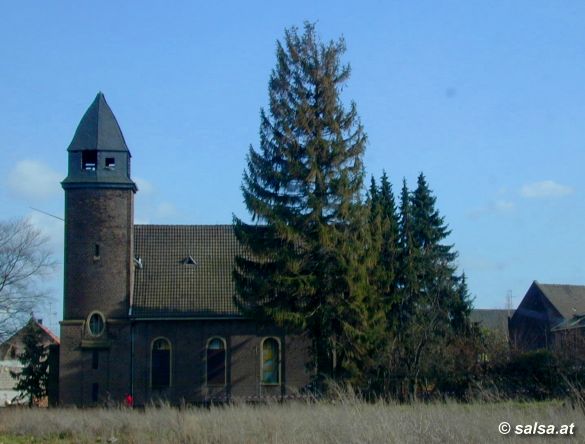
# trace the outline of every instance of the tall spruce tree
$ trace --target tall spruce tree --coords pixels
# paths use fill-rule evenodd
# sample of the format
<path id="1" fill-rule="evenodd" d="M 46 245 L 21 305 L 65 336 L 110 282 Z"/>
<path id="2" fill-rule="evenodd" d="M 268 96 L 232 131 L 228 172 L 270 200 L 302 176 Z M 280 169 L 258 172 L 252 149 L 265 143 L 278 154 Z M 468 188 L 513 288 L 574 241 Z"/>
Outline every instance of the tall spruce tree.
<path id="1" fill-rule="evenodd" d="M 306 331 L 310 339 L 314 368 L 318 381 L 325 377 L 345 378 L 359 374 L 360 361 L 367 358 L 368 307 L 366 300 L 369 290 L 364 249 L 368 238 L 365 209 L 360 196 L 364 176 L 362 160 L 366 139 L 354 102 L 346 109 L 341 102 L 340 93 L 350 74 L 349 65 L 343 65 L 340 59 L 345 50 L 344 40 L 321 44 L 313 24 L 305 24 L 302 35 L 296 28 L 286 29 L 284 42 L 277 42 L 277 62 L 269 80 L 269 111 L 261 111 L 259 149 L 250 148 L 242 188 L 245 203 L 252 216 L 252 225 L 234 216 L 234 227 L 237 238 L 249 253 L 236 258 L 234 276 L 237 292 L 236 302 L 244 313 L 286 327 Z"/>
<path id="2" fill-rule="evenodd" d="M 412 308 L 419 292 L 420 286 L 419 280 L 420 276 L 420 271 L 419 252 L 416 246 L 414 238 L 414 219 L 410 193 L 407 186 L 406 179 L 403 179 L 403 184 L 401 190 L 399 218 L 399 233 L 398 240 L 399 249 L 398 256 L 398 270 L 397 283 L 399 291 L 399 302 L 395 316 L 397 320 L 398 335 L 404 330 L 404 326 L 409 320 L 412 315 Z"/>
<path id="3" fill-rule="evenodd" d="M 363 368 L 365 375 L 365 383 L 362 389 L 365 394 L 377 396 L 388 391 L 388 387 L 390 375 L 387 356 L 379 351 L 388 350 L 388 344 L 394 337 L 392 333 L 396 326 L 395 313 L 398 307 L 399 299 L 397 290 L 398 286 L 398 257 L 399 249 L 397 208 L 391 185 L 386 172 L 383 172 L 379 188 L 374 177 L 372 177 L 368 195 L 370 234 L 370 245 L 372 252 L 372 266 L 370 270 L 370 278 L 373 288 L 373 293 L 368 300 L 368 305 L 372 324 L 370 348 L 376 351 L 369 368 Z"/>
<path id="4" fill-rule="evenodd" d="M 372 177 L 369 193 L 370 221 L 372 245 L 377 251 L 376 263 L 372 273 L 372 277 L 377 290 L 380 295 L 385 306 L 389 308 L 395 301 L 397 282 L 398 262 L 398 218 L 395 200 L 387 174 L 384 171 L 380 181 L 380 188 L 376 184 L 376 180 Z"/>
<path id="5" fill-rule="evenodd" d="M 396 333 L 399 338 L 399 344 L 394 352 L 399 371 L 404 377 L 408 392 L 413 397 L 421 379 L 428 376 L 427 371 L 446 349 L 451 340 L 464 329 L 471 307 L 465 279 L 457 275 L 455 261 L 457 254 L 451 245 L 444 242 L 451 232 L 436 207 L 436 199 L 431 191 L 422 172 L 417 179 L 417 187 L 411 194 L 404 183 L 401 196 L 400 227 L 400 277 L 399 281 L 401 308 L 397 316 L 399 320 L 399 327 Z"/>
<path id="6" fill-rule="evenodd" d="M 47 347 L 43 345 L 41 333 L 36 325 L 36 322 L 33 317 L 26 326 L 24 332 L 23 340 L 24 348 L 23 352 L 18 356 L 18 360 L 24 365 L 20 372 L 11 372 L 11 376 L 17 379 L 17 383 L 15 389 L 20 392 L 20 399 L 28 398 L 28 404 L 31 406 L 47 395 L 48 372 L 48 351 Z"/>
<path id="7" fill-rule="evenodd" d="M 415 245 L 420 255 L 421 269 L 420 274 L 421 292 L 429 298 L 435 298 L 437 307 L 444 313 L 444 320 L 450 322 L 456 318 L 461 322 L 470 312 L 470 302 L 465 281 L 461 277 L 456 275 L 456 263 L 457 254 L 453 249 L 453 245 L 443 243 L 451 232 L 436 207 L 436 199 L 429 187 L 425 177 L 421 172 L 417 180 L 417 187 L 412 195 L 413 231 L 413 237 Z"/>
<path id="8" fill-rule="evenodd" d="M 379 200 L 381 209 L 382 242 L 379 262 L 381 274 L 380 286 L 386 305 L 390 307 L 395 301 L 397 285 L 397 265 L 399 245 L 398 242 L 398 218 L 395 200 L 391 184 L 385 171 L 384 170 L 381 180 Z"/>

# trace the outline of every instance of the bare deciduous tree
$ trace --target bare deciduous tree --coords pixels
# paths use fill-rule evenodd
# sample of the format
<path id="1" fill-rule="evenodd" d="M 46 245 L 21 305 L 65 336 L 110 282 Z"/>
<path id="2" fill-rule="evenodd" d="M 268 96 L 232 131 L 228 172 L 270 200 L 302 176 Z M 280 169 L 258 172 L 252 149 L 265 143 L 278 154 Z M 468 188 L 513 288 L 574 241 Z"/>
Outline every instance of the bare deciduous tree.
<path id="1" fill-rule="evenodd" d="M 26 322 L 34 308 L 38 306 L 45 298 L 46 294 L 39 285 L 45 277 L 54 270 L 55 263 L 47 246 L 48 239 L 26 219 L 19 219 L 8 221 L 0 221 L 0 340 L 13 332 Z"/>

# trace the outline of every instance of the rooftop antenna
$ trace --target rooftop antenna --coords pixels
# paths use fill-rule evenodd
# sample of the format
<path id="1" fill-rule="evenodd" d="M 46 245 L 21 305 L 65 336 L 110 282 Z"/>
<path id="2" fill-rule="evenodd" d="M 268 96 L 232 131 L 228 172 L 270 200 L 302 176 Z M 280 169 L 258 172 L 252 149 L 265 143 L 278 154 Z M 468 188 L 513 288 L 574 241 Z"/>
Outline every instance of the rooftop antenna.
<path id="1" fill-rule="evenodd" d="M 51 300 L 49 302 L 49 320 L 48 324 L 49 328 L 53 331 L 59 331 L 56 327 L 55 316 L 56 318 L 57 314 L 52 308 L 53 304 Z"/>
<path id="2" fill-rule="evenodd" d="M 508 311 L 508 317 L 510 317 L 511 313 L 511 312 L 513 309 L 513 299 L 512 290 L 508 290 L 507 292 L 506 301 L 506 308 Z"/>

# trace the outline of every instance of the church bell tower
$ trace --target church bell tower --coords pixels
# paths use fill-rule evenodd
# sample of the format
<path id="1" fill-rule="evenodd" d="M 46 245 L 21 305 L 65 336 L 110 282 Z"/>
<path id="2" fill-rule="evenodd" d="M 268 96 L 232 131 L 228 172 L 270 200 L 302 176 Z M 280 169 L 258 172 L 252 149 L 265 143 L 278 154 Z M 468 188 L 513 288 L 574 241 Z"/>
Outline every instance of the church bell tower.
<path id="1" fill-rule="evenodd" d="M 128 315 L 131 302 L 133 285 L 133 217 L 134 195 L 137 189 L 130 175 L 130 163 L 131 155 L 117 121 L 103 94 L 100 92 L 83 116 L 68 148 L 68 175 L 62 183 L 65 195 L 64 313 L 61 328 L 60 377 L 60 403 L 84 405 L 101 402 L 105 399 L 120 400 L 130 391 L 130 331 Z"/>

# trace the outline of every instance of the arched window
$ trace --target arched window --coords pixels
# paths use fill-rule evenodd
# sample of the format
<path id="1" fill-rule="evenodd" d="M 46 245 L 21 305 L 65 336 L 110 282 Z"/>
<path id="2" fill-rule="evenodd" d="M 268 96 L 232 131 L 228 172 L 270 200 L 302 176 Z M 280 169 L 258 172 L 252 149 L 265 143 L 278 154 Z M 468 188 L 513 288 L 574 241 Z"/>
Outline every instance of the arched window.
<path id="1" fill-rule="evenodd" d="M 208 341 L 206 354 L 207 370 L 207 385 L 225 385 L 226 381 L 226 350 L 225 341 L 221 338 L 212 338 Z"/>
<path id="2" fill-rule="evenodd" d="M 152 388 L 168 388 L 171 384 L 171 344 L 167 339 L 163 338 L 158 338 L 152 342 L 151 359 L 151 384 Z"/>
<path id="3" fill-rule="evenodd" d="M 280 342 L 275 338 L 267 338 L 262 341 L 261 367 L 261 382 L 264 384 L 280 384 Z"/>

